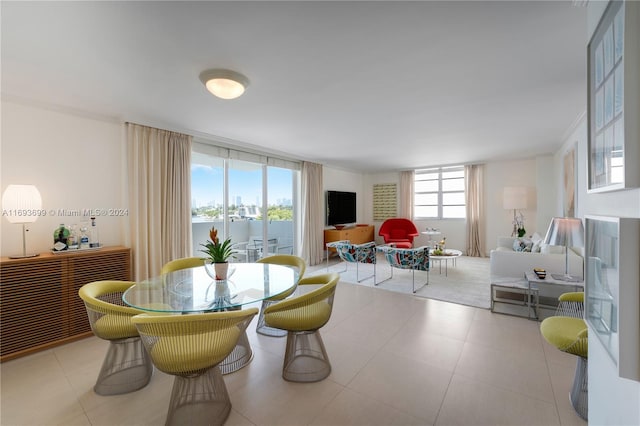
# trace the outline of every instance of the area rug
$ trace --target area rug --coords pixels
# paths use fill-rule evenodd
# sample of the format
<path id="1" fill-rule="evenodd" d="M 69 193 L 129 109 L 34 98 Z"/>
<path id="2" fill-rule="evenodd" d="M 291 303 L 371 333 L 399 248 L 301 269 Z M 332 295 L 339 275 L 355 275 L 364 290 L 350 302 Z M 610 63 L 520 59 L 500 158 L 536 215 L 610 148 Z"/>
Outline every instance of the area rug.
<path id="1" fill-rule="evenodd" d="M 417 296 L 434 299 L 476 307 L 490 309 L 490 301 L 489 258 L 482 258 L 462 256 L 457 259 L 454 267 L 450 259 L 445 273 L 445 265 L 440 269 L 439 261 L 432 262 L 432 268 L 429 273 L 429 284 L 422 287 L 413 295 Z M 380 283 L 375 288 L 404 293 L 412 294 L 412 271 L 393 268 L 393 278 L 380 282 L 390 276 L 390 268 L 385 259 L 379 257 L 376 267 L 376 282 Z M 368 278 L 359 283 L 356 279 L 356 263 L 348 263 L 346 271 L 340 273 L 340 281 L 374 287 L 374 277 Z M 360 278 L 366 277 L 373 274 L 375 268 L 370 264 L 358 264 Z M 426 282 L 427 273 L 423 271 L 415 271 L 415 277 L 416 289 Z M 329 266 L 329 272 L 339 272 L 343 270 L 345 263 L 333 259 Z M 318 273 L 326 271 L 326 267 L 318 265 L 309 271 Z"/>

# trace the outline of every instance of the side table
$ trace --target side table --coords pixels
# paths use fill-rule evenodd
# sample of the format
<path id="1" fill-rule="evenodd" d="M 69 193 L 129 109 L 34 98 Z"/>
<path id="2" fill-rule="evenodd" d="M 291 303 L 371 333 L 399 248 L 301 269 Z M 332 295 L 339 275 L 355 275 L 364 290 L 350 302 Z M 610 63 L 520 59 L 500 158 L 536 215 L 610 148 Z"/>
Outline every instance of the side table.
<path id="1" fill-rule="evenodd" d="M 530 288 L 538 292 L 539 300 L 536 308 L 536 312 L 538 319 L 543 319 L 541 316 L 541 310 L 549 310 L 554 314 L 558 304 L 558 298 L 562 293 L 569 292 L 577 292 L 584 291 L 584 281 L 577 280 L 571 281 L 560 280 L 552 277 L 559 274 L 550 274 L 548 270 L 545 278 L 540 280 L 533 270 L 529 270 L 523 274 Z"/>
<path id="2" fill-rule="evenodd" d="M 529 282 L 526 278 L 514 278 L 501 279 L 491 282 L 491 312 L 517 316 L 524 316 L 529 319 L 534 320 L 538 319 L 539 296 L 538 289 L 531 286 Z M 505 305 L 507 308 L 514 305 L 528 308 L 526 316 L 512 310 L 511 312 L 496 309 L 496 307 Z M 498 290 L 506 293 L 503 298 L 498 295 Z M 513 295 L 517 297 L 506 297 Z"/>

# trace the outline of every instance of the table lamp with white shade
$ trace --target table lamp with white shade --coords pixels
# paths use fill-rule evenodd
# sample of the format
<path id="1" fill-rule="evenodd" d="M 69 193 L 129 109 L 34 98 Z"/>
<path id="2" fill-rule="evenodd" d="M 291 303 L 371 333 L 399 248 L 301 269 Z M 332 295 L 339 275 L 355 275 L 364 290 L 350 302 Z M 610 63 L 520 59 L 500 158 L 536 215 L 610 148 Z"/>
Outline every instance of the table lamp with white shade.
<path id="1" fill-rule="evenodd" d="M 504 187 L 503 198 L 503 208 L 507 210 L 513 210 L 513 225 L 512 236 L 518 236 L 517 211 L 520 210 L 527 209 L 528 205 L 528 193 L 526 187 Z"/>
<path id="2" fill-rule="evenodd" d="M 564 246 L 565 250 L 565 275 L 552 274 L 552 278 L 564 281 L 581 281 L 580 278 L 573 277 L 569 274 L 568 267 L 568 251 L 570 247 L 584 247 L 584 227 L 581 219 L 576 218 L 554 217 L 552 219 L 545 237 L 544 242 L 549 245 Z"/>
<path id="3" fill-rule="evenodd" d="M 26 249 L 26 224 L 35 222 L 39 216 L 42 206 L 42 201 L 41 196 L 37 188 L 33 185 L 16 185 L 12 184 L 7 187 L 4 192 L 2 198 L 2 202 L 3 216 L 11 223 L 22 224 L 23 240 L 23 251 L 21 255 L 10 256 L 10 258 L 25 258 L 38 256 L 38 254 L 27 254 Z"/>

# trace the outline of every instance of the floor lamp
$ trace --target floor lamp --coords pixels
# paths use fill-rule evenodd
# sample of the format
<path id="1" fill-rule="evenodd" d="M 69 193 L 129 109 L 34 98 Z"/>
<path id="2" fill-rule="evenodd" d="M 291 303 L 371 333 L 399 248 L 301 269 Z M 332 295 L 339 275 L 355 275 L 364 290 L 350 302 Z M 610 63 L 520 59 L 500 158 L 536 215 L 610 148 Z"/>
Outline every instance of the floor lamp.
<path id="1" fill-rule="evenodd" d="M 21 255 L 8 256 L 11 258 L 20 258 L 35 257 L 39 254 L 27 254 L 26 249 L 26 224 L 35 222 L 42 207 L 42 201 L 41 196 L 37 188 L 32 185 L 9 185 L 5 190 L 2 197 L 2 204 L 3 214 L 10 223 L 22 224 L 23 246 L 23 250 Z"/>
<path id="2" fill-rule="evenodd" d="M 568 267 L 568 252 L 571 247 L 584 247 L 584 227 L 581 219 L 575 218 L 568 218 L 556 217 L 551 220 L 544 242 L 550 245 L 565 246 L 565 275 L 555 274 L 551 274 L 554 279 L 565 281 L 581 281 L 581 279 L 573 277 L 569 274 Z"/>
<path id="3" fill-rule="evenodd" d="M 527 209 L 527 187 L 504 187 L 503 200 L 503 208 L 507 210 L 513 210 L 513 228 L 511 236 L 518 236 L 518 229 L 516 218 L 517 210 Z"/>

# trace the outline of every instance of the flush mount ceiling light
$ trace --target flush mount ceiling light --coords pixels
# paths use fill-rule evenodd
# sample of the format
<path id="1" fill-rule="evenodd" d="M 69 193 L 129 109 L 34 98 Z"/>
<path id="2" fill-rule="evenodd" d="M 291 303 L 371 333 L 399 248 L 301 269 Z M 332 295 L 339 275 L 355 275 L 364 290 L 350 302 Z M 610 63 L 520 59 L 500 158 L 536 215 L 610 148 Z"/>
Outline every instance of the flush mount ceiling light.
<path id="1" fill-rule="evenodd" d="M 204 71 L 200 75 L 200 79 L 206 87 L 209 92 L 218 97 L 224 99 L 234 99 L 242 95 L 249 83 L 249 80 L 243 75 L 234 71 L 223 69 L 213 69 Z"/>

